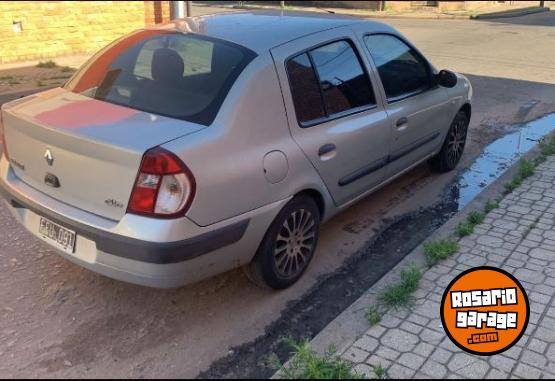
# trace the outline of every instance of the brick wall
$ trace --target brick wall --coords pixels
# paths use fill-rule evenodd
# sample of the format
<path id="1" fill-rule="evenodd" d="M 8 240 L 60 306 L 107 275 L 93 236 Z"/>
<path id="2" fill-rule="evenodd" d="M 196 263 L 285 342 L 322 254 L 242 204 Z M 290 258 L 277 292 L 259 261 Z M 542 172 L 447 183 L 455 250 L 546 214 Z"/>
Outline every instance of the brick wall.
<path id="1" fill-rule="evenodd" d="M 146 25 L 152 25 L 160 23 L 167 23 L 170 19 L 170 6 L 168 1 L 145 1 L 145 21 Z"/>
<path id="2" fill-rule="evenodd" d="M 122 35 L 145 26 L 169 21 L 169 1 L 163 1 L 8 1 L 0 1 L 0 63 L 45 59 L 60 56 L 94 52 Z M 13 30 L 13 21 L 22 21 L 22 31 L 18 33 Z"/>

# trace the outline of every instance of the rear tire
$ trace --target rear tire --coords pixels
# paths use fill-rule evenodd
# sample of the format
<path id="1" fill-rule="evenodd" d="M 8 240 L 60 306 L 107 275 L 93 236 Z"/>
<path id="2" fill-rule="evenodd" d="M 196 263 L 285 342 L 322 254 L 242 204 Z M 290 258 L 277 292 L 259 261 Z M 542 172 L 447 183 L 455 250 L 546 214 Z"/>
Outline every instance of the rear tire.
<path id="1" fill-rule="evenodd" d="M 257 285 L 274 289 L 284 289 L 294 284 L 302 276 L 312 259 L 318 240 L 319 233 L 320 215 L 316 202 L 309 196 L 302 195 L 295 197 L 286 204 L 276 217 L 268 229 L 261 243 L 253 260 L 245 269 L 247 276 Z"/>
<path id="2" fill-rule="evenodd" d="M 456 167 L 462 156 L 465 148 L 469 119 L 466 113 L 461 110 L 456 115 L 450 127 L 440 152 L 435 156 L 429 160 L 430 167 L 433 171 L 441 173 L 451 171 Z"/>

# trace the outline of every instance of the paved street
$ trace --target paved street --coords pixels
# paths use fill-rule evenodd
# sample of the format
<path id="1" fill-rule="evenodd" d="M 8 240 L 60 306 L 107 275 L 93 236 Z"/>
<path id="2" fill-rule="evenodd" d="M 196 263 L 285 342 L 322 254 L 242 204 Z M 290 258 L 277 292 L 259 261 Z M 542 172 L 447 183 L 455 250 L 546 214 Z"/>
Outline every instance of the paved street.
<path id="1" fill-rule="evenodd" d="M 454 70 L 480 76 L 532 81 L 555 84 L 555 63 L 553 49 L 545 49 L 555 37 L 555 11 L 520 17 L 479 21 L 449 20 L 439 20 L 432 22 L 421 20 L 382 20 L 396 27 L 412 39 L 416 44 L 433 62 L 439 68 L 450 68 Z"/>
<path id="2" fill-rule="evenodd" d="M 555 157 L 551 157 L 537 168 L 535 174 L 501 202 L 499 208 L 489 213 L 484 222 L 476 227 L 475 233 L 460 240 L 460 250 L 450 258 L 424 272 L 420 287 L 416 292 L 414 307 L 386 313 L 380 323 L 370 328 L 365 334 L 343 353 L 343 357 L 358 364 L 355 370 L 369 376 L 373 375 L 370 365 L 382 364 L 389 378 L 506 378 L 555 379 L 555 216 L 553 212 L 555 207 Z M 441 298 L 450 281 L 463 271 L 470 268 L 484 265 L 499 267 L 514 275 L 524 286 L 530 301 L 530 320 L 525 334 L 515 346 L 502 354 L 486 357 L 470 355 L 457 348 L 444 333 L 439 315 Z"/>
<path id="3" fill-rule="evenodd" d="M 343 265 L 366 248 L 387 227 L 407 214 L 427 209 L 439 200 L 446 186 L 453 183 L 457 173 L 432 175 L 426 166 L 421 166 L 335 218 L 322 228 L 321 239 L 314 261 L 302 280 L 292 288 L 281 292 L 270 292 L 252 286 L 239 269 L 195 285 L 175 290 L 154 290 L 113 281 L 78 267 L 58 257 L 56 253 L 16 225 L 4 206 L 0 207 L 0 375 L 9 377 L 194 377 L 222 357 L 233 356 L 230 361 L 238 366 L 218 369 L 228 376 L 244 374 L 259 375 L 262 361 L 241 362 L 244 357 L 259 350 L 265 355 L 265 346 L 236 348 L 258 338 L 277 341 L 286 330 L 297 324 L 307 334 L 314 335 L 338 313 L 332 308 L 350 302 L 340 291 L 317 303 L 307 294 L 318 290 L 325 280 L 340 273 Z M 460 169 L 468 168 L 486 144 L 510 130 L 514 126 L 555 111 L 555 49 L 552 49 L 554 11 L 500 22 L 453 20 L 383 20 L 399 29 L 428 55 L 437 67 L 457 70 L 468 75 L 474 86 L 474 102 L 469 141 Z M 367 271 L 377 279 L 398 261 L 396 248 L 383 250 L 383 259 Z M 290 318 L 295 302 L 318 313 L 319 319 L 300 321 Z M 420 231 L 400 232 L 396 239 L 415 245 L 429 233 L 423 225 Z M 340 290 L 352 283 L 340 278 L 333 289 Z M 369 287 L 366 282 L 348 296 L 354 298 Z M 458 200 L 452 199 L 456 211 Z"/>

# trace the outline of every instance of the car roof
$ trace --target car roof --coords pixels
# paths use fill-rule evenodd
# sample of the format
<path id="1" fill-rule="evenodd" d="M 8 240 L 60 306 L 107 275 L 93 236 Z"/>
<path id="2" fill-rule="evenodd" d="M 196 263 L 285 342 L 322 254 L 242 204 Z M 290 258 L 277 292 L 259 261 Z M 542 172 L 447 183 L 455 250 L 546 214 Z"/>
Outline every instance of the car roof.
<path id="1" fill-rule="evenodd" d="M 242 11 L 221 13 L 192 17 L 174 20 L 169 24 L 158 27 L 165 29 L 174 29 L 179 31 L 200 34 L 233 42 L 248 48 L 258 53 L 307 35 L 334 28 L 363 23 L 367 25 L 368 32 L 379 31 L 393 32 L 394 29 L 382 23 L 348 16 L 324 13 L 309 12 L 275 11 Z"/>

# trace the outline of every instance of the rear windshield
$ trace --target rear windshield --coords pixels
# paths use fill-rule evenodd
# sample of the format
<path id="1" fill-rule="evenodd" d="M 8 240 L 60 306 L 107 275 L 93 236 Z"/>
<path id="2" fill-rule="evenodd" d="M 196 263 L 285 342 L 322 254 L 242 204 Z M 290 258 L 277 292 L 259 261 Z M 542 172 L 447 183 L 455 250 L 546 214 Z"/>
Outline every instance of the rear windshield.
<path id="1" fill-rule="evenodd" d="M 150 30 L 142 30 L 118 40 L 92 57 L 70 80 L 64 88 L 88 97 L 145 111 L 205 125 L 212 123 L 227 93 L 243 69 L 257 55 L 248 49 L 232 43 L 203 36 L 168 31 Z"/>

